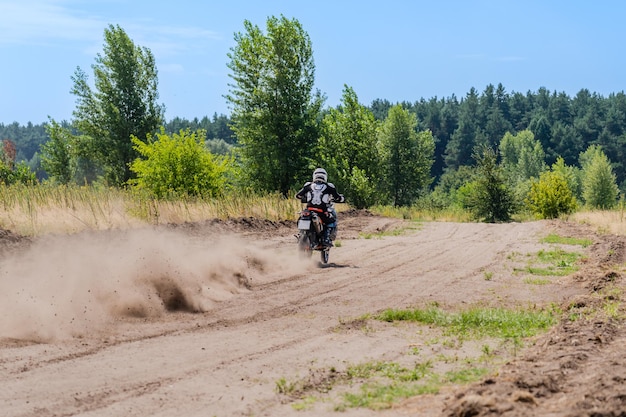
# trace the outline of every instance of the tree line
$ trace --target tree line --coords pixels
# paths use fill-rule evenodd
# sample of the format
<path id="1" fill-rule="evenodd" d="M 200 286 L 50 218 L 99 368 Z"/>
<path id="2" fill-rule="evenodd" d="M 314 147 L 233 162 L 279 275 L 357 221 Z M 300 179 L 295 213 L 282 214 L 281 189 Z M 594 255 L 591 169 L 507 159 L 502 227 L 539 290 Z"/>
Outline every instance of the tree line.
<path id="1" fill-rule="evenodd" d="M 411 205 L 419 202 L 439 206 L 455 204 L 475 210 L 478 216 L 492 221 L 501 220 L 522 207 L 538 209 L 540 194 L 551 191 L 546 172 L 563 179 L 572 196 L 558 211 L 571 210 L 571 200 L 588 203 L 594 199 L 584 193 L 583 181 L 596 157 L 607 160 L 601 176 L 614 185 L 608 194 L 615 201 L 619 185 L 626 187 L 626 167 L 622 164 L 626 127 L 626 98 L 622 91 L 606 98 L 582 88 L 574 97 L 540 88 L 537 92 L 508 93 L 502 84 L 488 86 L 481 92 L 472 87 L 465 97 L 434 98 L 396 104 L 380 98 L 366 106 L 359 102 L 357 93 L 345 84 L 341 102 L 336 108 L 324 108 L 325 96 L 313 87 L 315 71 L 311 39 L 296 18 L 268 17 L 265 30 L 244 20 L 244 30 L 235 34 L 235 45 L 228 54 L 231 83 L 227 98 L 233 110 L 229 116 L 214 114 L 212 118 L 163 120 L 164 106 L 158 102 L 157 66 L 149 49 L 135 45 L 120 26 L 108 25 L 102 54 L 97 54 L 91 85 L 87 74 L 78 67 L 72 79 L 77 103 L 71 122 L 51 120 L 43 125 L 0 125 L 0 138 L 4 138 L 3 165 L 14 171 L 37 173 L 39 178 L 61 183 L 103 182 L 108 185 L 144 189 L 160 198 L 175 195 L 218 195 L 231 187 L 288 194 L 307 180 L 315 166 L 325 166 L 331 178 L 355 206 L 366 207 L 376 204 Z M 496 205 L 479 208 L 485 198 Z"/>

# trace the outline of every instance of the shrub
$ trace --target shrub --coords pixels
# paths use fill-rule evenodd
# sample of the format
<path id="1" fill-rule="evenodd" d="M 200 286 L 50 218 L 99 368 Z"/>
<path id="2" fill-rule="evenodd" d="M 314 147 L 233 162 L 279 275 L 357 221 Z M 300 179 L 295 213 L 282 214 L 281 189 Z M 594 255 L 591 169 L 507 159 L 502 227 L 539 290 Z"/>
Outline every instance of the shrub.
<path id="1" fill-rule="evenodd" d="M 526 202 L 531 211 L 542 218 L 556 218 L 561 214 L 568 214 L 574 211 L 576 207 L 576 200 L 570 188 L 566 179 L 561 172 L 547 171 L 541 174 L 539 180 L 533 182 L 529 193 Z"/>
<path id="2" fill-rule="evenodd" d="M 209 197 L 221 195 L 226 184 L 226 172 L 231 159 L 215 156 L 204 147 L 204 131 L 192 133 L 188 130 L 181 130 L 179 134 L 174 134 L 170 137 L 161 128 L 161 133 L 156 135 L 156 141 L 149 134 L 146 143 L 135 137 L 131 137 L 135 148 L 141 156 L 131 164 L 131 170 L 136 173 L 137 178 L 129 182 L 141 189 L 147 190 L 159 198 L 171 196 L 200 196 Z"/>

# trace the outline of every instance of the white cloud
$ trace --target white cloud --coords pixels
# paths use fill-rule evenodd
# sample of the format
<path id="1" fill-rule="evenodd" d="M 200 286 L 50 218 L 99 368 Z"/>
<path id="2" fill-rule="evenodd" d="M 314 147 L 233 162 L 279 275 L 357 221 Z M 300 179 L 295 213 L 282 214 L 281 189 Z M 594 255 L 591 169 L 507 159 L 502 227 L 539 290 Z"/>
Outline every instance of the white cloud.
<path id="1" fill-rule="evenodd" d="M 69 40 L 94 41 L 96 36 L 101 35 L 101 29 L 95 32 L 93 28 L 100 28 L 104 27 L 104 22 L 96 18 L 73 11 L 63 6 L 67 2 L 50 0 L 33 0 L 35 1 L 9 2 L 0 2 L 0 15 L 2 19 L 0 26 L 0 44 L 15 44 L 19 45 L 30 44 L 55 43 Z"/>
<path id="2" fill-rule="evenodd" d="M 93 53 L 94 44 L 102 45 L 104 29 L 110 24 L 119 24 L 137 45 L 150 48 L 156 56 L 170 56 L 196 49 L 201 50 L 209 42 L 222 39 L 218 33 L 197 27 L 183 26 L 170 26 L 144 18 L 134 20 L 122 14 L 120 16 L 123 21 L 112 21 L 104 16 L 87 12 L 85 8 L 88 3 L 74 0 L 18 0 L 0 2 L 0 46 L 5 45 L 59 45 L 68 42 L 75 42 L 85 45 L 82 49 Z M 119 0 L 105 0 L 105 3 L 110 3 L 110 10 L 119 10 L 120 4 Z"/>

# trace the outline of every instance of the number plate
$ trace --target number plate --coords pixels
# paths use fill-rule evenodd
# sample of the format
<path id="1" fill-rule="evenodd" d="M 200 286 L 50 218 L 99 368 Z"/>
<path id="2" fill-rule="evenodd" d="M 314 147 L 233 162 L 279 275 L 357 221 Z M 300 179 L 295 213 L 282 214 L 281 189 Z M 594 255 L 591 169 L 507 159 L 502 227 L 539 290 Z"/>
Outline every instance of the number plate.
<path id="1" fill-rule="evenodd" d="M 311 222 L 311 220 L 299 220 L 298 223 L 298 229 L 303 230 L 309 230 Z"/>

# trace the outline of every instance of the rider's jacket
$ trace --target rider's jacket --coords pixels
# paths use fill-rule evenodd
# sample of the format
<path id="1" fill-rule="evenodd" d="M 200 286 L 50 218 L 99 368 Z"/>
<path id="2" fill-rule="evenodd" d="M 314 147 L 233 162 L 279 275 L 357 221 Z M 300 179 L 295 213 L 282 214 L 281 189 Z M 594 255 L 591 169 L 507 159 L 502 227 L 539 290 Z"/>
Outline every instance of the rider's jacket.
<path id="1" fill-rule="evenodd" d="M 327 211 L 332 205 L 332 201 L 340 203 L 345 201 L 344 196 L 338 193 L 335 187 L 332 183 L 314 182 L 307 182 L 300 191 L 296 192 L 296 198 L 303 202 L 306 202 L 308 206 L 321 209 Z"/>

